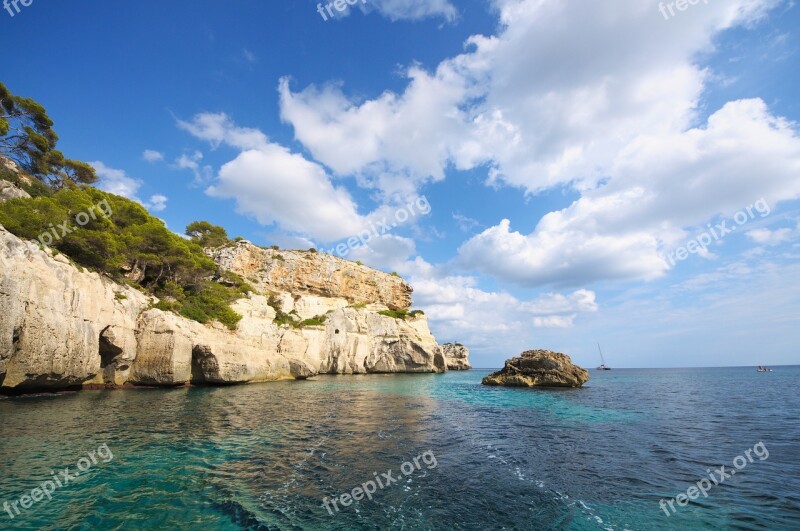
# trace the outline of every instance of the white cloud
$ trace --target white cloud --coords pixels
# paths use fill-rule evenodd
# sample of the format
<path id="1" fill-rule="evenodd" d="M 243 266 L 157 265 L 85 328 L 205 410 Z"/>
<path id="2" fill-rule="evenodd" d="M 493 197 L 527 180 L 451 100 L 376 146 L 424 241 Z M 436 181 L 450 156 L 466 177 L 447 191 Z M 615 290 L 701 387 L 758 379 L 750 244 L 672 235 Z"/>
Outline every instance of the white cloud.
<path id="1" fill-rule="evenodd" d="M 569 328 L 573 327 L 576 314 L 573 314 L 568 316 L 557 316 L 537 317 L 533 318 L 533 325 L 538 328 Z"/>
<path id="2" fill-rule="evenodd" d="M 216 182 L 206 190 L 208 194 L 215 197 L 236 199 L 238 212 L 252 216 L 263 225 L 278 224 L 281 230 L 295 233 L 300 236 L 330 242 L 353 237 L 368 231 L 372 232 L 385 220 L 394 228 L 405 223 L 412 223 L 420 216 L 429 212 L 430 206 L 425 198 L 412 193 L 396 195 L 367 215 L 359 215 L 357 205 L 345 187 L 335 185 L 322 166 L 283 146 L 272 142 L 258 129 L 239 127 L 224 113 L 203 113 L 195 116 L 192 121 L 178 121 L 178 127 L 217 148 L 223 144 L 238 150 L 240 154 L 221 167 Z M 185 156 L 178 160 L 178 166 L 202 171 L 202 178 L 213 173 L 209 166 L 200 168 L 201 152 Z M 401 211 L 408 215 L 403 220 L 396 217 Z"/>
<path id="3" fill-rule="evenodd" d="M 655 0 L 615 6 L 571 0 L 499 0 L 495 2 L 503 24 L 498 37 L 473 36 L 466 41 L 470 51 L 441 63 L 432 74 L 415 65 L 406 70 L 409 82 L 403 94 L 388 92 L 362 102 L 347 98 L 340 85 L 312 86 L 293 93 L 286 78 L 280 82 L 281 117 L 294 127 L 296 136 L 316 158 L 339 174 L 396 172 L 421 182 L 428 178 L 442 179 L 448 165 L 465 170 L 489 163 L 491 181 L 502 182 L 534 192 L 569 182 L 585 188 L 604 176 L 616 153 L 642 134 L 664 134 L 687 129 L 697 117 L 696 108 L 709 72 L 694 63 L 698 54 L 712 49 L 713 37 L 722 30 L 758 19 L 776 0 L 739 0 L 700 6 L 677 23 L 664 22 Z M 564 35 L 580 35 L 579 39 L 564 40 Z"/>
<path id="4" fill-rule="evenodd" d="M 177 120 L 177 124 L 179 128 L 202 140 L 209 142 L 216 149 L 224 143 L 241 150 L 259 149 L 266 146 L 269 142 L 267 136 L 258 129 L 239 127 L 224 113 L 201 113 L 194 116 L 192 121 Z"/>
<path id="5" fill-rule="evenodd" d="M 224 198 L 235 198 L 239 213 L 251 215 L 262 225 L 279 224 L 282 229 L 311 235 L 326 241 L 331 241 L 357 234 L 364 224 L 357 212 L 355 203 L 345 189 L 334 187 L 322 168 L 285 148 L 276 144 L 269 144 L 257 150 L 253 149 L 241 152 L 235 159 L 223 165 L 219 173 L 218 180 L 206 190 L 210 196 Z"/>
<path id="6" fill-rule="evenodd" d="M 112 168 L 107 166 L 101 161 L 95 161 L 89 163 L 95 170 L 100 180 L 97 186 L 104 191 L 125 197 L 132 200 L 143 203 L 136 195 L 142 184 L 141 180 L 135 179 L 128 176 L 124 170 Z"/>
<path id="7" fill-rule="evenodd" d="M 189 169 L 194 175 L 194 184 L 201 185 L 209 182 L 213 175 L 213 168 L 209 165 L 202 165 L 201 162 L 204 157 L 203 153 L 199 151 L 194 151 L 193 153 L 187 154 L 183 154 L 175 160 L 175 166 L 180 169 Z"/>
<path id="8" fill-rule="evenodd" d="M 506 351 L 515 354 L 536 344 L 536 330 L 546 328 L 571 328 L 580 316 L 598 312 L 595 293 L 589 290 L 581 289 L 567 294 L 547 293 L 528 300 L 522 300 L 505 291 L 492 292 L 480 289 L 476 277 L 449 274 L 419 258 L 396 268 L 414 287 L 415 307 L 424 309 L 431 323 L 432 329 L 440 341 L 460 341 L 479 351 L 490 352 Z"/>
<path id="9" fill-rule="evenodd" d="M 146 149 L 142 154 L 142 158 L 147 161 L 152 163 L 156 162 L 163 161 L 165 157 L 164 154 L 156 150 Z"/>
<path id="10" fill-rule="evenodd" d="M 143 201 L 136 195 L 143 183 L 142 181 L 128 176 L 124 170 L 112 168 L 100 161 L 95 161 L 89 163 L 95 170 L 100 179 L 97 185 L 100 189 L 113 194 L 122 196 L 139 203 L 146 207 L 152 211 L 161 211 L 165 209 L 168 199 L 166 196 L 159 194 L 152 195 L 148 202 Z"/>
<path id="11" fill-rule="evenodd" d="M 160 194 L 156 194 L 151 196 L 147 204 L 150 210 L 156 212 L 162 211 L 166 209 L 167 205 L 168 198 L 165 196 Z"/>
<path id="12" fill-rule="evenodd" d="M 783 228 L 772 230 L 765 228 L 760 228 L 749 231 L 746 234 L 751 240 L 759 244 L 772 246 L 791 241 L 800 237 L 800 223 L 794 229 L 790 228 Z"/>
<path id="13" fill-rule="evenodd" d="M 641 136 L 620 152 L 611 166 L 613 178 L 603 187 L 584 191 L 581 198 L 565 209 L 544 215 L 533 233 L 526 235 L 511 230 L 509 221 L 505 220 L 468 241 L 460 248 L 460 258 L 463 265 L 524 285 L 558 284 L 578 285 L 609 278 L 656 278 L 668 269 L 660 254 L 684 244 L 717 215 L 727 216 L 752 206 L 763 197 L 770 206 L 800 197 L 800 137 L 790 122 L 770 115 L 762 100 L 742 100 L 730 103 L 709 118 L 707 126 L 680 133 Z"/>

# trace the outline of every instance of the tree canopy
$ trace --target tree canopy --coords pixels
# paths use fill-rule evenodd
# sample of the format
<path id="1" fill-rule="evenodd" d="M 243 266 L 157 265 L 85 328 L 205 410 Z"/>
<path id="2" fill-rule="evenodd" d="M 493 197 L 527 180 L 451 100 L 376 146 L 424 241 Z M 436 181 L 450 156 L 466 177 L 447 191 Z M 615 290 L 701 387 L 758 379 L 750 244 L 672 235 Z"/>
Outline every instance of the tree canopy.
<path id="1" fill-rule="evenodd" d="M 230 242 L 226 231 L 223 227 L 214 225 L 206 221 L 196 221 L 189 224 L 186 228 L 185 234 L 190 237 L 192 241 L 203 247 L 220 247 Z"/>
<path id="2" fill-rule="evenodd" d="M 0 153 L 6 156 L 36 178 L 57 188 L 76 183 L 92 183 L 98 180 L 95 170 L 87 163 L 66 158 L 56 147 L 59 139 L 53 128 L 54 123 L 42 105 L 32 99 L 13 95 L 4 84 L 0 82 Z"/>

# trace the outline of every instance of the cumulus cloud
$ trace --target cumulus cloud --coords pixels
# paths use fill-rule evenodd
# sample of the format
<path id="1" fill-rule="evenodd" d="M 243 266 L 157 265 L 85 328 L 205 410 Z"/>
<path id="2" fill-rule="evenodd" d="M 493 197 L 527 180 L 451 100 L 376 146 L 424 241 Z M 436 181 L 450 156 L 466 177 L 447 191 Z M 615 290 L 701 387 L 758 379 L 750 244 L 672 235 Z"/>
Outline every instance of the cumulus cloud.
<path id="1" fill-rule="evenodd" d="M 141 180 L 128 176 L 124 170 L 110 167 L 100 161 L 95 161 L 89 163 L 95 170 L 99 178 L 97 187 L 107 192 L 125 197 L 141 204 L 152 211 L 161 211 L 165 209 L 168 199 L 166 196 L 159 194 L 152 195 L 149 201 L 143 201 L 136 195 L 143 183 Z"/>
<path id="2" fill-rule="evenodd" d="M 459 249 L 460 260 L 463 265 L 528 286 L 552 283 L 574 285 L 612 278 L 656 278 L 669 268 L 659 254 L 682 244 L 716 215 L 723 216 L 751 207 L 763 197 L 770 205 L 800 197 L 800 138 L 792 123 L 770 114 L 762 100 L 743 100 L 729 103 L 710 117 L 706 126 L 681 133 L 641 136 L 620 152 L 611 166 L 614 177 L 604 186 L 584 192 L 581 198 L 565 209 L 545 215 L 530 235 L 511 230 L 508 219 L 470 239 Z"/>
<path id="3" fill-rule="evenodd" d="M 142 158 L 147 161 L 152 163 L 157 162 L 163 161 L 165 157 L 164 154 L 156 150 L 146 149 L 142 154 Z"/>
<path id="4" fill-rule="evenodd" d="M 238 212 L 252 216 L 263 225 L 279 224 L 283 229 L 312 235 L 326 241 L 332 241 L 358 233 L 363 225 L 353 200 L 345 189 L 335 187 L 321 167 L 277 144 L 270 144 L 258 149 L 243 151 L 233 160 L 223 165 L 219 172 L 218 181 L 207 189 L 209 196 L 236 199 Z"/>

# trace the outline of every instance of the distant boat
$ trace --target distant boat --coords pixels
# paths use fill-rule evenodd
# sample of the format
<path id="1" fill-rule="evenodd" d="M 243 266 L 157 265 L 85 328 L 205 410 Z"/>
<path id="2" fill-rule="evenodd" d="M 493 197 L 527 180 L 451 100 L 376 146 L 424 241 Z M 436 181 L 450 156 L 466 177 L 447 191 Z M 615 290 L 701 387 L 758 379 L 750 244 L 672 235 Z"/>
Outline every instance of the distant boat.
<path id="1" fill-rule="evenodd" d="M 601 361 L 602 362 L 600 366 L 598 366 L 596 370 L 611 370 L 611 368 L 607 366 L 606 366 L 599 343 L 598 344 L 598 349 L 600 353 Z"/>
<path id="2" fill-rule="evenodd" d="M 762 366 L 758 366 L 757 368 L 757 372 L 772 372 L 772 369 Z"/>

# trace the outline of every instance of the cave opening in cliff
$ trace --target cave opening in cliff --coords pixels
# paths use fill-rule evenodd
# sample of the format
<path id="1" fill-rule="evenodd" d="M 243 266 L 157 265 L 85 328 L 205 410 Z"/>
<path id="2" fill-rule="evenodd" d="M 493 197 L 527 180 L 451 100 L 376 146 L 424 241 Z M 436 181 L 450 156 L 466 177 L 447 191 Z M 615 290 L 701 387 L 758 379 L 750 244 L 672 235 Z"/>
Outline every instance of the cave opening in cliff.
<path id="1" fill-rule="evenodd" d="M 116 384 L 116 363 L 119 356 L 123 353 L 123 349 L 114 344 L 109 332 L 110 327 L 106 327 L 101 333 L 99 337 L 99 345 L 100 367 L 103 373 L 103 380 L 105 384 Z"/>
<path id="2" fill-rule="evenodd" d="M 191 369 L 191 376 L 190 383 L 193 385 L 202 385 L 207 383 L 203 368 L 205 361 L 210 354 L 209 348 L 201 345 L 197 345 L 192 348 Z"/>

